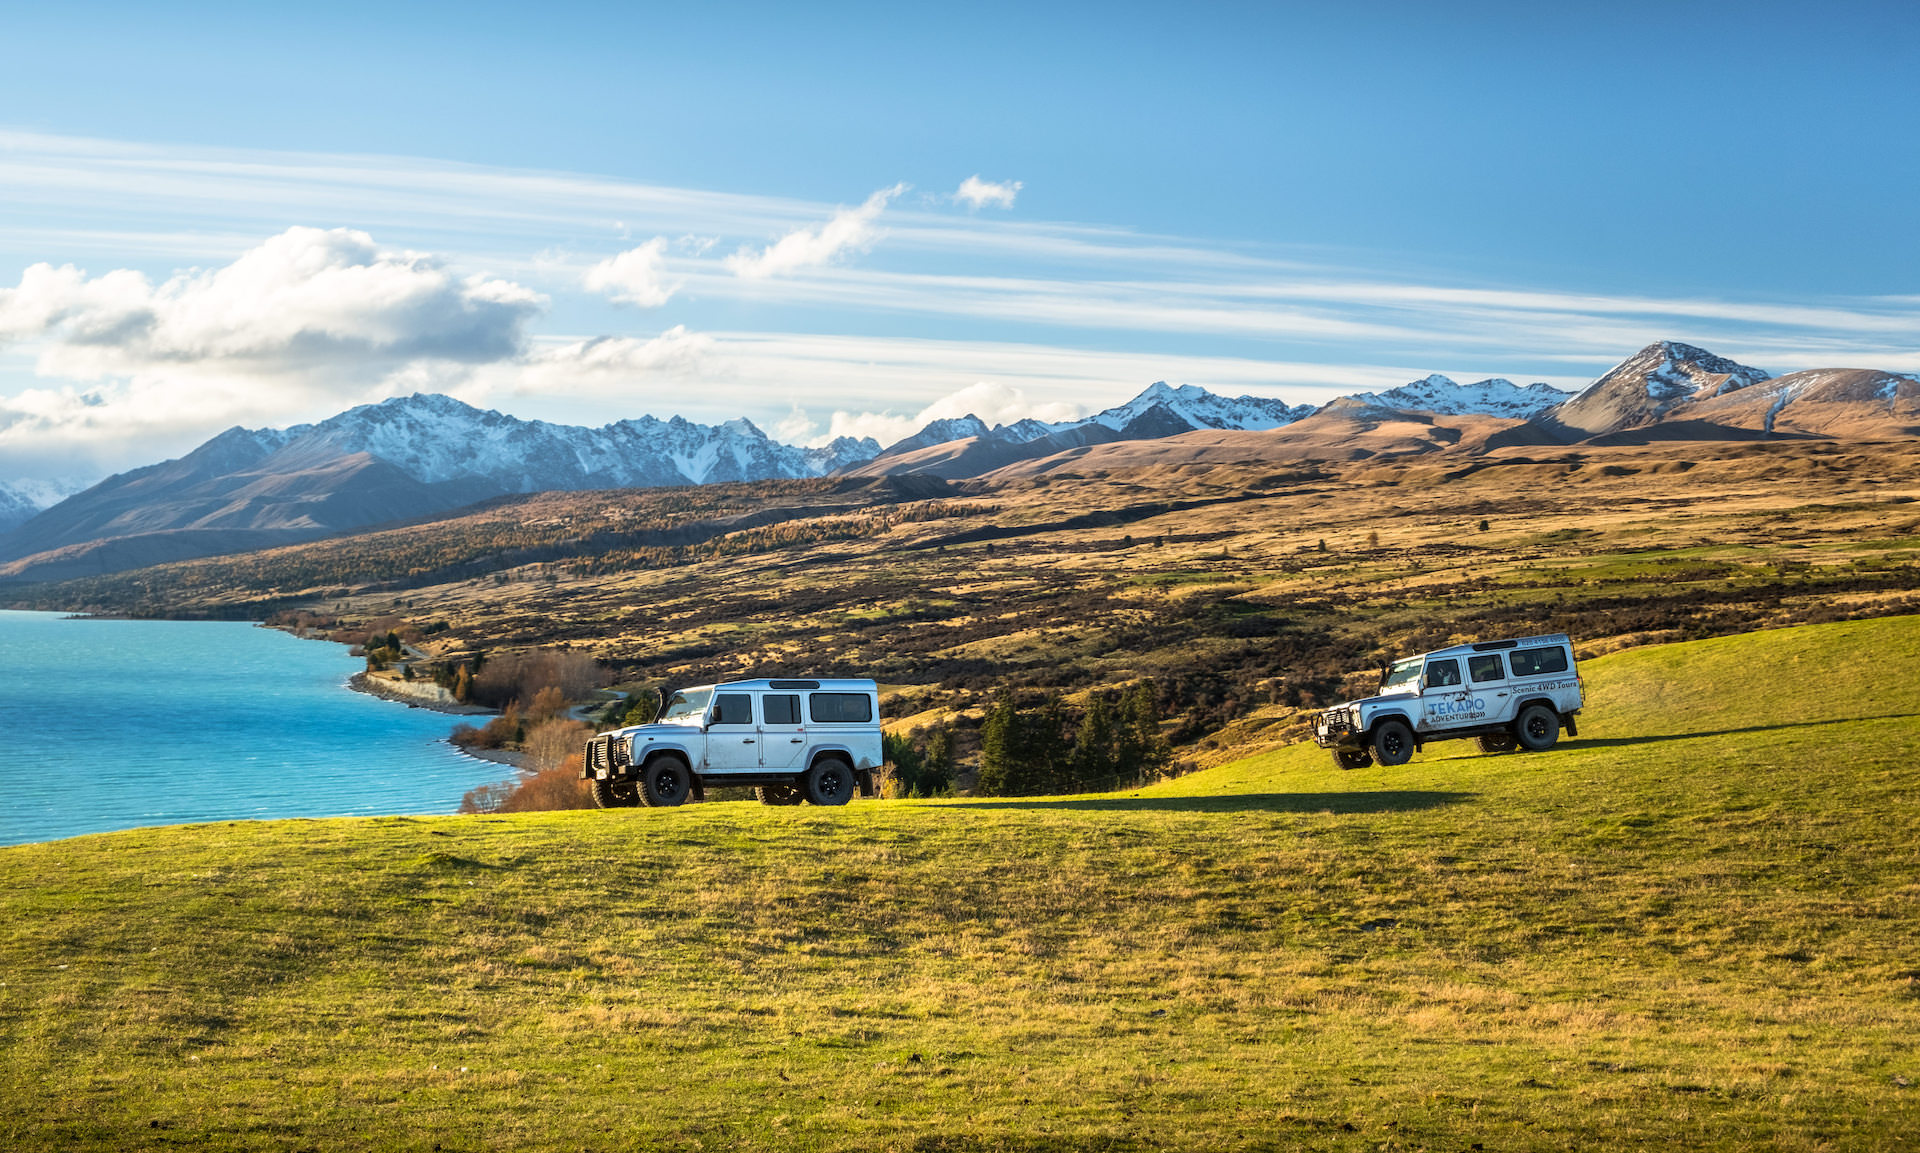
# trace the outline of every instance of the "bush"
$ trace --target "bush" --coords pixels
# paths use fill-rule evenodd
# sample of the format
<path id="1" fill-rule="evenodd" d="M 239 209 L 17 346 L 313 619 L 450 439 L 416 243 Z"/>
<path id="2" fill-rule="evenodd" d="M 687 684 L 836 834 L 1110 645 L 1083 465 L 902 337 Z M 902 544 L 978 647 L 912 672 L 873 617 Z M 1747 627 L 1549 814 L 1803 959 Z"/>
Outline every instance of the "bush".
<path id="1" fill-rule="evenodd" d="M 531 703 L 527 708 L 528 721 L 537 723 L 563 716 L 567 708 L 567 698 L 559 687 L 550 685 L 539 690 L 533 697 Z"/>
<path id="2" fill-rule="evenodd" d="M 543 771 L 524 774 L 517 782 L 486 785 L 469 791 L 463 798 L 459 811 L 463 813 L 506 813 L 581 809 L 594 807 L 588 783 L 581 779 L 582 756 L 576 752 Z"/>
<path id="3" fill-rule="evenodd" d="M 538 774 L 560 766 L 570 756 L 577 761 L 585 742 L 593 736 L 592 726 L 562 718 L 551 718 L 532 725 L 528 730 L 524 743 L 529 769 Z"/>
<path id="4" fill-rule="evenodd" d="M 501 709 L 515 701 L 533 701 L 544 688 L 556 688 L 564 700 L 579 700 L 590 696 L 602 679 L 601 669 L 587 654 L 566 650 L 538 650 L 530 652 L 510 652 L 475 662 L 469 699 L 480 704 Z"/>
<path id="5" fill-rule="evenodd" d="M 504 712 L 488 721 L 485 726 L 479 728 L 466 724 L 456 725 L 449 739 L 454 745 L 465 748 L 499 749 L 511 745 L 517 745 L 524 739 L 526 726 L 517 705 L 510 705 Z"/>

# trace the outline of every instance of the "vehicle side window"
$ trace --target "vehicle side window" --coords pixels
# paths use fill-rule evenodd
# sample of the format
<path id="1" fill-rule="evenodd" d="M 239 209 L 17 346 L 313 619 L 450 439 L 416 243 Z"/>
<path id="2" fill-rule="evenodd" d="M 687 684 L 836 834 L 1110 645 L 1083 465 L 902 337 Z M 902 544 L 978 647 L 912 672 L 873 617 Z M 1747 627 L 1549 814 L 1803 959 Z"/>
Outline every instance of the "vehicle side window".
<path id="1" fill-rule="evenodd" d="M 753 720 L 750 695 L 743 693 L 722 693 L 716 695 L 709 725 L 751 725 Z"/>
<path id="2" fill-rule="evenodd" d="M 1511 663 L 1514 676 L 1520 677 L 1562 672 L 1569 668 L 1565 649 L 1557 647 L 1517 650 L 1511 654 Z"/>
<path id="3" fill-rule="evenodd" d="M 1467 658 L 1470 677 L 1473 682 L 1478 683 L 1503 679 L 1505 675 L 1501 658 L 1498 654 L 1483 654 Z"/>
<path id="4" fill-rule="evenodd" d="M 762 700 L 763 718 L 764 723 L 770 725 L 798 725 L 800 721 L 799 696 L 795 694 L 766 695 Z"/>
<path id="5" fill-rule="evenodd" d="M 1426 678 L 1428 687 L 1438 687 L 1457 686 L 1462 683 L 1458 660 L 1453 659 L 1431 660 L 1426 664 Z"/>
<path id="6" fill-rule="evenodd" d="M 862 693 L 817 692 L 809 694 L 809 713 L 813 723 L 870 723 L 873 719 L 872 699 L 867 695 Z"/>

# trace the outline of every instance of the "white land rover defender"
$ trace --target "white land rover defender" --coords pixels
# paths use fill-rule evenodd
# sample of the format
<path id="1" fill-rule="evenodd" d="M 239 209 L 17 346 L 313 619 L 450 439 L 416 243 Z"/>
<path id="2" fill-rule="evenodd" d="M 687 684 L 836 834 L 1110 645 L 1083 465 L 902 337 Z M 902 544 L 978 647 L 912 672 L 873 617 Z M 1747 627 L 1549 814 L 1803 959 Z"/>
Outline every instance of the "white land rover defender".
<path id="1" fill-rule="evenodd" d="M 845 805 L 857 787 L 865 796 L 874 796 L 873 774 L 883 757 L 876 682 L 866 679 L 757 679 L 683 689 L 669 696 L 655 722 L 602 733 L 586 742 L 583 774 L 599 807 L 678 806 L 690 797 L 703 798 L 706 786 L 752 786 L 762 804 L 795 805 L 804 800 L 817 805 Z"/>
<path id="2" fill-rule="evenodd" d="M 1454 646 L 1399 660 L 1383 671 L 1377 695 L 1328 707 L 1315 719 L 1315 742 L 1331 751 L 1341 769 L 1356 769 L 1374 762 L 1394 766 L 1406 763 L 1417 749 L 1434 740 L 1475 737 L 1484 752 L 1539 751 L 1555 746 L 1561 729 L 1577 736 L 1575 717 L 1582 707 L 1581 683 L 1570 641 L 1564 633 Z"/>

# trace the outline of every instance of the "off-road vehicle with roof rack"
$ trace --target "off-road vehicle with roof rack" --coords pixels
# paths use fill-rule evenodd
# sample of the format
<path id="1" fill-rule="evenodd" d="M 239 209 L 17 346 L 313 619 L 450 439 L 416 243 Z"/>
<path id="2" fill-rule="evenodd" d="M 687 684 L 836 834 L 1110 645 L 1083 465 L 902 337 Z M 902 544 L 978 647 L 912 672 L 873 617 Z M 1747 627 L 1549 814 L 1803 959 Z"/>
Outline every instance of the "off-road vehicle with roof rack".
<path id="1" fill-rule="evenodd" d="M 707 786 L 753 787 L 760 802 L 772 805 L 843 805 L 856 791 L 874 796 L 873 774 L 883 757 L 876 682 L 868 679 L 756 679 L 682 689 L 667 697 L 655 722 L 597 734 L 586 743 L 583 774 L 599 807 L 673 806 L 704 797 Z"/>
<path id="2" fill-rule="evenodd" d="M 1582 684 L 1569 638 L 1562 633 L 1454 646 L 1398 660 L 1382 670 L 1377 695 L 1324 708 L 1313 723 L 1316 743 L 1331 750 L 1341 769 L 1356 769 L 1375 762 L 1388 766 L 1404 764 L 1429 741 L 1476 737 L 1483 752 L 1540 751 L 1554 747 L 1563 727 L 1570 736 L 1577 735 L 1576 718 L 1582 707 Z"/>

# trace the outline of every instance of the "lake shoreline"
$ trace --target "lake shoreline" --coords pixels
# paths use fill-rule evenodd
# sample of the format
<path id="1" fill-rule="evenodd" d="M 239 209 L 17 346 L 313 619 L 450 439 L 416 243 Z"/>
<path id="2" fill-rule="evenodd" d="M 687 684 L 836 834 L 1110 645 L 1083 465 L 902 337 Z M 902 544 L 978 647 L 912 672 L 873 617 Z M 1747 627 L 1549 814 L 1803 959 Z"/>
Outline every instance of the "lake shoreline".
<path id="1" fill-rule="evenodd" d="M 422 685 L 418 694 L 395 683 L 378 679 L 365 672 L 359 672 L 350 676 L 345 684 L 349 689 L 392 702 L 453 716 L 497 715 L 499 711 L 487 707 L 438 699 L 424 691 L 429 688 L 438 689 L 435 685 Z"/>

